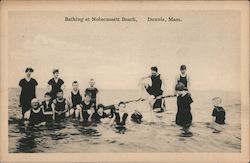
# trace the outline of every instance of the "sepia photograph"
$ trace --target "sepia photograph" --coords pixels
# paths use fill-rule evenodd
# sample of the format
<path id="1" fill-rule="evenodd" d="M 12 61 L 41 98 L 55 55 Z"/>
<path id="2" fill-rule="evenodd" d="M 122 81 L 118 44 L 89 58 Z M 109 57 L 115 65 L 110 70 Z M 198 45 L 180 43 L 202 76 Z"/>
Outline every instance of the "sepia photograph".
<path id="1" fill-rule="evenodd" d="M 118 4 L 110 2 L 103 5 L 100 1 L 81 3 L 67 7 L 67 2 L 60 4 L 58 8 L 49 3 L 42 2 L 42 7 L 38 7 L 38 3 L 26 2 L 26 6 L 19 4 L 3 2 L 1 8 L 5 9 L 1 15 L 3 28 L 0 32 L 6 32 L 2 37 L 1 47 L 5 47 L 1 57 L 1 62 L 6 61 L 1 67 L 1 92 L 6 92 L 5 97 L 1 93 L 1 122 L 5 121 L 0 128 L 6 124 L 5 130 L 1 129 L 1 141 L 5 140 L 6 145 L 1 150 L 1 158 L 8 158 L 17 154 L 46 154 L 53 157 L 53 153 L 63 155 L 84 153 L 100 161 L 114 162 L 109 157 L 113 155 L 126 153 L 152 155 L 151 161 L 169 161 L 167 157 L 153 159 L 154 154 L 166 153 L 170 155 L 195 154 L 217 154 L 214 159 L 221 157 L 227 162 L 233 161 L 223 155 L 229 153 L 242 158 L 235 162 L 249 161 L 248 148 L 249 132 L 249 54 L 247 40 L 244 36 L 248 31 L 247 25 L 243 26 L 243 21 L 249 21 L 246 15 L 249 3 L 221 3 L 215 4 L 207 2 L 208 7 L 200 10 L 201 2 L 193 7 L 183 4 L 183 9 L 179 10 L 175 5 L 169 7 L 167 2 L 119 2 L 125 4 L 120 8 Z M 118 162 L 128 161 L 124 155 Z M 71 160 L 80 161 L 90 161 L 76 158 Z M 137 160 L 146 162 L 145 158 Z M 218 8 L 224 5 L 225 9 Z M 5 150 L 8 156 L 4 157 Z"/>

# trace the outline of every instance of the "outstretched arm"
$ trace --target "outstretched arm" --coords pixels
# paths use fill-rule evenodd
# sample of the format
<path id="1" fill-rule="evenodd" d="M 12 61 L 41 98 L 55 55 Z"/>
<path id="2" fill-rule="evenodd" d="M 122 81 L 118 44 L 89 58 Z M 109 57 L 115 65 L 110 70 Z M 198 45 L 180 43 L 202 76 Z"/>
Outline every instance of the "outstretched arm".
<path id="1" fill-rule="evenodd" d="M 166 84 L 167 80 L 166 78 L 161 77 L 162 83 L 161 90 L 162 88 L 163 94 L 164 96 L 166 94 L 167 86 Z"/>
<path id="2" fill-rule="evenodd" d="M 147 75 L 143 77 L 139 80 L 142 81 L 151 77 L 151 75 Z"/>

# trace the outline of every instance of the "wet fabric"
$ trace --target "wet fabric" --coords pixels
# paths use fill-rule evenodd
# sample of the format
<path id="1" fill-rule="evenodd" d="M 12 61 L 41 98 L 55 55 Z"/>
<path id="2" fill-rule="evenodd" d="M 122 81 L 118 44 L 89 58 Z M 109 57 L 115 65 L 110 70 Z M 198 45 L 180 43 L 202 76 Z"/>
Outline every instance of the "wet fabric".
<path id="1" fill-rule="evenodd" d="M 22 108 L 22 114 L 25 115 L 23 114 L 31 108 L 31 100 L 36 97 L 36 87 L 38 84 L 36 80 L 32 78 L 28 81 L 25 79 L 20 80 L 19 85 L 21 88 L 20 101 L 20 105 Z"/>
<path id="2" fill-rule="evenodd" d="M 212 116 L 216 117 L 215 118 L 215 122 L 219 124 L 225 124 L 225 115 L 226 115 L 225 111 L 223 107 L 216 107 L 213 109 Z"/>
<path id="3" fill-rule="evenodd" d="M 52 88 L 50 93 L 52 100 L 56 98 L 57 96 L 57 94 L 61 88 L 61 87 L 64 83 L 64 81 L 63 80 L 59 78 L 57 82 L 53 79 L 55 78 L 53 78 L 49 80 L 48 83 Z"/>

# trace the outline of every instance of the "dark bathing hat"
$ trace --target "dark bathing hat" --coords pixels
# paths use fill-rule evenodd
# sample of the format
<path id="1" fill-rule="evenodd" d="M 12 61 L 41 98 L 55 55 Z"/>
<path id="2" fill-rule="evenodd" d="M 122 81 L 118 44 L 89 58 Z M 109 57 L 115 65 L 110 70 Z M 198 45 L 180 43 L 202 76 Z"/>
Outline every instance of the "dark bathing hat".
<path id="1" fill-rule="evenodd" d="M 186 70 L 186 65 L 181 65 L 180 68 L 180 70 Z"/>
<path id="2" fill-rule="evenodd" d="M 101 108 L 105 108 L 106 107 L 102 104 L 98 104 L 97 109 Z"/>
<path id="3" fill-rule="evenodd" d="M 154 66 L 150 68 L 152 69 L 150 70 L 158 72 L 158 68 L 155 66 Z"/>
<path id="4" fill-rule="evenodd" d="M 27 67 L 25 71 L 26 72 L 34 72 L 33 68 L 29 67 Z"/>
<path id="5" fill-rule="evenodd" d="M 59 73 L 59 69 L 54 69 L 52 72 L 54 73 L 52 74 Z"/>

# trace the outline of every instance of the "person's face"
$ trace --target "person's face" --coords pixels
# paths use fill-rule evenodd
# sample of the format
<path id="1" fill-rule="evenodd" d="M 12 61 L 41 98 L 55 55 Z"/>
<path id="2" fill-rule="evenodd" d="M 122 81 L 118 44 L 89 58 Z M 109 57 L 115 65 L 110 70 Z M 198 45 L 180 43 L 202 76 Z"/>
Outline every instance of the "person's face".
<path id="1" fill-rule="evenodd" d="M 181 74 L 185 74 L 186 73 L 186 69 L 182 70 L 181 69 Z"/>
<path id="2" fill-rule="evenodd" d="M 152 76 L 156 76 L 157 74 L 157 72 L 152 70 L 151 69 L 151 74 Z"/>
<path id="3" fill-rule="evenodd" d="M 60 77 L 59 76 L 59 72 L 56 72 L 52 75 L 56 78 Z"/>
<path id="4" fill-rule="evenodd" d="M 86 102 L 90 102 L 91 98 L 91 97 L 87 95 L 86 97 L 85 95 L 85 100 Z"/>
<path id="5" fill-rule="evenodd" d="M 45 95 L 45 101 L 50 101 L 51 99 L 51 97 L 47 95 Z"/>
<path id="6" fill-rule="evenodd" d="M 125 104 L 121 104 L 117 107 L 120 109 L 122 109 L 126 108 L 126 105 Z"/>
<path id="7" fill-rule="evenodd" d="M 102 115 L 104 111 L 102 107 L 100 107 L 97 112 L 98 112 L 99 115 Z"/>
<path id="8" fill-rule="evenodd" d="M 78 89 L 78 83 L 73 83 L 72 86 L 74 91 L 77 91 Z"/>
<path id="9" fill-rule="evenodd" d="M 33 72 L 29 71 L 27 73 L 26 71 L 26 76 L 29 77 L 30 77 L 32 73 Z"/>
<path id="10" fill-rule="evenodd" d="M 183 93 L 183 91 L 177 91 L 178 96 L 179 95 L 182 95 Z"/>
<path id="11" fill-rule="evenodd" d="M 95 83 L 95 81 L 94 80 L 90 80 L 90 82 L 89 83 L 91 87 L 94 87 Z"/>
<path id="12" fill-rule="evenodd" d="M 212 102 L 213 105 L 215 106 L 219 106 L 221 102 L 221 100 L 219 99 L 214 99 Z"/>
<path id="13" fill-rule="evenodd" d="M 37 109 L 39 105 L 39 103 L 37 102 L 35 102 L 31 104 L 32 108 Z"/>
<path id="14" fill-rule="evenodd" d="M 57 95 L 58 100 L 59 99 L 63 99 L 63 92 L 58 92 Z"/>

